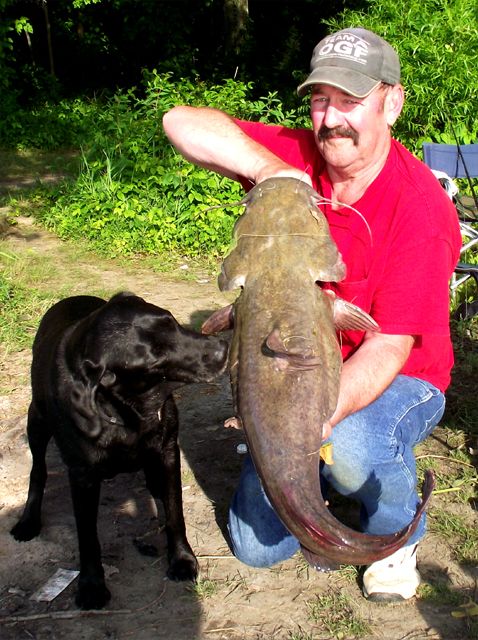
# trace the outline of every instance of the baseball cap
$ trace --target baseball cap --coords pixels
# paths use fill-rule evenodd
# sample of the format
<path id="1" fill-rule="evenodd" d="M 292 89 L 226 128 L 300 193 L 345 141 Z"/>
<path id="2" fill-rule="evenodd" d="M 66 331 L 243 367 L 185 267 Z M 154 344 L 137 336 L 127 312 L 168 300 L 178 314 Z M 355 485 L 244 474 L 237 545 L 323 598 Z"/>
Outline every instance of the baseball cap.
<path id="1" fill-rule="evenodd" d="M 298 95 L 303 96 L 312 85 L 322 83 L 336 87 L 349 94 L 361 98 L 366 97 L 382 82 L 393 85 L 400 82 L 400 64 L 398 55 L 391 45 L 374 33 L 362 28 L 349 28 L 337 32 L 326 37 L 317 44 L 313 51 L 310 76 L 297 88 Z"/>

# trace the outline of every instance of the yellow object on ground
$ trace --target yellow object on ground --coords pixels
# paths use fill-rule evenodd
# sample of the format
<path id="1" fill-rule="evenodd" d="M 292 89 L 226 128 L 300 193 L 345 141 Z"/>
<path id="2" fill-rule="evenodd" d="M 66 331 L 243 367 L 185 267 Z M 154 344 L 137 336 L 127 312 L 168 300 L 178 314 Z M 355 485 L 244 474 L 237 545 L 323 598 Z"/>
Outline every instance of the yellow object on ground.
<path id="1" fill-rule="evenodd" d="M 326 464 L 331 465 L 333 464 L 332 447 L 332 443 L 328 443 L 324 445 L 323 445 L 320 450 L 320 458 L 325 461 L 323 462 Z"/>

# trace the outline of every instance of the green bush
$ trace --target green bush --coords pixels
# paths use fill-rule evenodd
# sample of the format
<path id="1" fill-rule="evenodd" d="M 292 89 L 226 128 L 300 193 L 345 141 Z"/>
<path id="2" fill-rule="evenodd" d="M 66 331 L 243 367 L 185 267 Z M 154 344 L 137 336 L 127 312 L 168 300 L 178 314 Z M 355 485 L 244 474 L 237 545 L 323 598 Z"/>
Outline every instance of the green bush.
<path id="1" fill-rule="evenodd" d="M 89 130 L 92 137 L 83 149 L 83 166 L 75 184 L 65 184 L 55 193 L 50 207 L 44 210 L 41 220 L 63 237 L 87 237 L 103 254 L 112 255 L 176 251 L 186 254 L 223 254 L 230 242 L 234 222 L 243 209 L 230 205 L 239 202 L 244 192 L 238 183 L 189 164 L 172 148 L 162 131 L 161 116 L 175 104 L 185 103 L 218 107 L 243 118 L 258 119 L 270 122 L 301 123 L 308 127 L 307 109 L 285 112 L 275 92 L 259 100 L 249 100 L 251 85 L 227 79 L 220 86 L 184 79 L 175 82 L 170 75 L 153 72 L 147 76 L 145 94 L 141 96 L 134 90 L 117 94 L 100 109 L 96 108 L 94 125 Z"/>
<path id="2" fill-rule="evenodd" d="M 102 106 L 101 102 L 77 98 L 73 100 L 62 100 L 58 102 L 44 101 L 34 106 L 27 108 L 20 108 L 13 100 L 8 104 L 0 99 L 0 146 L 20 150 L 31 149 L 52 150 L 60 148 L 77 148 L 89 138 L 97 120 L 97 115 Z M 10 94 L 6 94 L 6 102 Z"/>

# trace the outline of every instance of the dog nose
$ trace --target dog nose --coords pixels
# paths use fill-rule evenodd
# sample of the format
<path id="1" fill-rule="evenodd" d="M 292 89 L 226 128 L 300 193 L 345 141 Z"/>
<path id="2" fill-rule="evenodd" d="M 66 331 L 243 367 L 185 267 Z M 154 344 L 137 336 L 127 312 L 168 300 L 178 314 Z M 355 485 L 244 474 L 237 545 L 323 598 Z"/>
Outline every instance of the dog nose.
<path id="1" fill-rule="evenodd" d="M 216 364 L 223 365 L 226 360 L 228 355 L 229 345 L 227 341 L 213 336 L 209 336 L 208 340 L 210 348 L 206 350 L 203 356 L 203 362 L 206 364 Z"/>
<path id="2" fill-rule="evenodd" d="M 221 362 L 225 360 L 227 357 L 229 348 L 229 344 L 226 340 L 220 339 L 218 342 L 217 350 L 218 358 Z"/>

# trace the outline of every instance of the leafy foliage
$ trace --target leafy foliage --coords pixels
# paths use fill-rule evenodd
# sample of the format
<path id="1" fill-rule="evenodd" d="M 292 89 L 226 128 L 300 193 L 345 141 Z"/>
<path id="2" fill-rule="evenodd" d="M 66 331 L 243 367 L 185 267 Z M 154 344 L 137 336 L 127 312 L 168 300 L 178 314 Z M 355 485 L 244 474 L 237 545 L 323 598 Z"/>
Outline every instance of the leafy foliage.
<path id="1" fill-rule="evenodd" d="M 478 63 L 478 6 L 474 0 L 425 0 L 402 3 L 391 0 L 379 0 L 368 5 L 366 10 L 345 9 L 338 17 L 326 21 L 331 31 L 351 26 L 363 26 L 381 35 L 398 50 L 402 68 L 402 82 L 406 88 L 407 98 L 403 112 L 396 126 L 395 133 L 410 149 L 420 153 L 423 141 L 455 143 L 455 133 L 461 143 L 475 142 L 478 137 L 478 121 L 476 117 L 476 96 L 478 92 L 478 77 L 476 70 Z"/>
<path id="2" fill-rule="evenodd" d="M 42 80 L 50 70 L 49 52 L 53 59 L 55 75 L 69 96 L 128 87 L 140 83 L 142 70 L 156 68 L 193 78 L 197 75 L 214 82 L 233 76 L 243 81 L 253 78 L 261 94 L 275 88 L 289 79 L 292 68 L 304 69 L 309 62 L 311 45 L 323 33 L 322 18 L 338 13 L 344 0 L 283 0 L 277 1 L 247 0 L 249 15 L 243 30 L 240 23 L 241 11 L 227 10 L 235 2 L 230 0 L 132 0 L 58 0 L 47 2 L 0 0 L 0 51 L 2 46 L 2 24 L 13 26 L 19 19 L 31 29 L 28 35 L 20 31 L 11 33 L 6 61 L 11 69 L 15 68 L 15 82 L 23 100 L 33 103 L 30 79 L 39 74 Z M 48 52 L 45 23 L 45 8 L 49 16 L 52 46 Z M 234 38 L 238 28 L 240 32 L 239 42 Z"/>
<path id="3" fill-rule="evenodd" d="M 179 251 L 185 254 L 224 253 L 230 241 L 234 222 L 243 209 L 234 204 L 241 200 L 243 193 L 240 184 L 191 165 L 175 152 L 166 140 L 161 127 L 162 114 L 175 104 L 187 102 L 217 107 L 245 118 L 289 122 L 307 121 L 307 114 L 294 111 L 285 112 L 275 92 L 258 100 L 250 100 L 251 85 L 228 80 L 218 85 L 184 79 L 173 81 L 172 75 L 153 72 L 147 76 L 144 96 L 133 90 L 117 94 L 87 116 L 90 122 L 89 141 L 84 145 L 82 169 L 75 184 L 66 183 L 54 195 L 51 204 L 42 214 L 42 220 L 62 237 L 87 237 L 104 253 L 112 255 L 166 251 Z"/>
<path id="4" fill-rule="evenodd" d="M 34 106 L 23 108 L 7 109 L 0 121 L 0 143 L 4 148 L 53 150 L 60 148 L 77 148 L 83 144 L 91 134 L 92 129 L 97 118 L 97 112 L 101 107 L 101 103 L 78 98 L 73 100 L 47 101 Z"/>
<path id="5" fill-rule="evenodd" d="M 201 66 L 205 74 L 199 76 L 191 62 L 191 52 L 180 37 L 171 38 L 169 63 L 163 60 L 156 70 L 144 71 L 143 84 L 137 88 L 119 90 L 112 96 L 101 95 L 94 99 L 42 100 L 28 107 L 7 110 L 0 120 L 0 144 L 10 147 L 52 149 L 62 146 L 82 148 L 82 166 L 77 181 L 63 184 L 51 197 L 50 204 L 42 213 L 42 219 L 62 236 L 86 237 L 108 255 L 176 251 L 186 254 L 223 253 L 228 244 L 234 222 L 242 208 L 229 206 L 241 199 L 242 191 L 238 184 L 189 164 L 172 149 L 161 130 L 162 114 L 176 104 L 208 105 L 222 109 L 238 117 L 298 127 L 309 127 L 307 99 L 298 102 L 293 88 L 304 76 L 305 64 L 300 72 L 293 70 L 297 60 L 289 50 L 298 44 L 301 22 L 293 16 L 292 3 L 283 3 L 280 19 L 290 21 L 287 44 L 270 79 L 260 74 L 255 81 L 227 78 L 220 81 L 206 80 L 206 65 Z M 320 38 L 327 24 L 330 31 L 350 25 L 362 25 L 382 35 L 398 49 L 402 63 L 402 75 L 407 95 L 404 111 L 395 128 L 395 134 L 410 149 L 420 155 L 424 140 L 453 142 L 456 136 L 460 142 L 472 142 L 478 138 L 478 122 L 474 116 L 474 97 L 478 92 L 478 76 L 474 72 L 478 59 L 478 31 L 475 26 L 478 10 L 474 0 L 458 0 L 410 2 L 403 6 L 393 0 L 380 0 L 369 4 L 354 3 L 333 19 L 323 20 L 318 29 Z M 105 10 L 104 3 L 80 0 L 68 9 L 86 12 L 81 19 L 89 26 L 88 37 L 97 44 L 104 39 L 109 52 L 114 49 L 99 21 L 93 30 L 93 12 Z M 283 77 L 288 90 L 260 91 L 271 79 Z M 5 51 L 14 28 L 11 21 L 0 33 Z M 210 9 L 217 10 L 217 1 L 201 4 L 201 21 Z M 299 12 L 302 17 L 316 5 L 304 1 Z M 115 9 L 127 10 L 129 0 L 114 0 Z M 156 11 L 158 3 L 146 2 L 147 11 Z M 78 16 L 71 14 L 71 22 L 62 27 L 72 29 Z M 37 92 L 46 85 L 36 73 Z M 18 29 L 25 31 L 29 22 L 17 22 Z M 12 5 L 8 0 L 0 0 L 0 7 Z M 262 11 L 256 3 L 250 3 L 251 10 Z M 56 11 L 65 10 L 65 3 L 59 2 Z M 51 78 L 48 95 L 52 95 L 54 82 Z M 217 59 L 216 76 L 223 67 Z"/>

